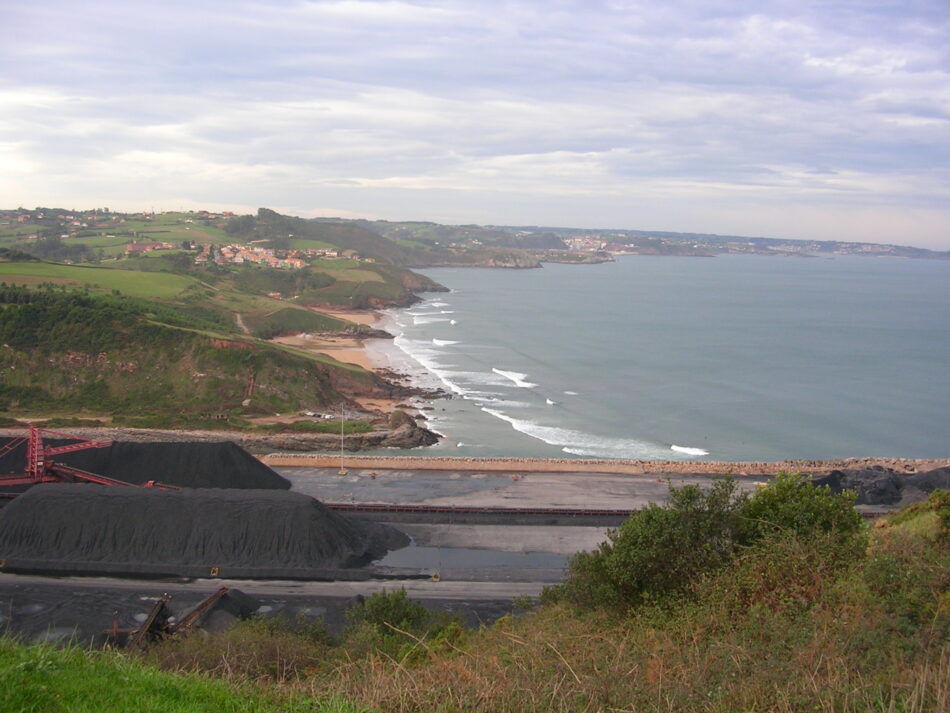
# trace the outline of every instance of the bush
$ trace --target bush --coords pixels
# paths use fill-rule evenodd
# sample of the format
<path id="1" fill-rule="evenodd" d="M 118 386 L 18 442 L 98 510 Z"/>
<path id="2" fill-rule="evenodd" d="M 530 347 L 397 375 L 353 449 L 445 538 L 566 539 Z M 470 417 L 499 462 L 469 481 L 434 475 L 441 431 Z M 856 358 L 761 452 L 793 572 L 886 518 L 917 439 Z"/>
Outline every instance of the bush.
<path id="1" fill-rule="evenodd" d="M 390 593 L 384 591 L 375 593 L 362 603 L 347 610 L 346 644 L 352 654 L 363 655 L 376 651 L 400 661 L 417 660 L 424 657 L 434 643 L 437 650 L 442 650 L 443 644 L 452 643 L 464 634 L 459 618 L 444 612 L 434 612 L 409 599 L 405 590 L 401 588 Z"/>
<path id="2" fill-rule="evenodd" d="M 780 532 L 792 532 L 801 537 L 822 533 L 835 533 L 841 543 L 863 548 L 866 543 L 861 534 L 865 529 L 861 516 L 853 507 L 856 497 L 855 492 L 847 491 L 836 494 L 827 486 L 812 486 L 805 475 L 781 473 L 770 484 L 754 493 L 743 505 L 739 538 L 742 543 L 748 545 Z"/>
<path id="3" fill-rule="evenodd" d="M 670 500 L 664 507 L 654 504 L 634 514 L 593 553 L 581 553 L 572 558 L 566 583 L 546 592 L 545 601 L 562 599 L 583 607 L 603 605 L 624 608 L 665 600 L 688 592 L 700 578 L 721 569 L 741 552 L 749 552 L 763 543 L 768 545 L 784 538 L 804 541 L 820 538 L 824 544 L 817 555 L 832 568 L 854 560 L 867 546 L 861 516 L 853 509 L 854 493 L 833 493 L 826 487 L 812 486 L 803 475 L 780 474 L 772 483 L 750 496 L 740 492 L 736 482 L 730 478 L 716 480 L 707 494 L 694 485 L 670 489 Z M 762 563 L 755 564 L 756 571 L 762 570 Z"/>
<path id="4" fill-rule="evenodd" d="M 660 506 L 652 503 L 645 509 L 633 514 L 619 529 L 610 531 L 606 542 L 594 553 L 582 553 L 572 558 L 567 581 L 553 596 L 563 595 L 570 601 L 583 606 L 599 604 L 627 607 L 667 597 L 681 592 L 703 573 L 720 567 L 732 557 L 738 545 L 735 535 L 739 530 L 739 512 L 746 499 L 732 478 L 717 479 L 707 494 L 694 485 L 670 489 L 671 495 L 668 505 Z"/>

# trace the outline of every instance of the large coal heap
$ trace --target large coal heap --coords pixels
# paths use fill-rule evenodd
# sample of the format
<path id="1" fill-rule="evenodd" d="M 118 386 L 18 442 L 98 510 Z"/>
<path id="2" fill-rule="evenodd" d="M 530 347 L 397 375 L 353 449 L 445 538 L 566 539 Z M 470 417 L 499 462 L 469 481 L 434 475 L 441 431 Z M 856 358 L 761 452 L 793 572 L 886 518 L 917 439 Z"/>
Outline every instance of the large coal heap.
<path id="1" fill-rule="evenodd" d="M 290 482 L 232 442 L 131 442 L 115 441 L 111 446 L 84 450 L 54 456 L 52 460 L 111 478 L 135 484 L 143 484 L 152 480 L 182 487 L 203 488 L 290 489 Z M 0 473 L 15 473 L 25 471 L 26 445 L 22 445 L 0 459 Z M 50 447 L 67 444 L 76 441 L 45 439 L 45 444 Z M 0 442 L 0 448 L 12 439 L 3 438 Z"/>
<path id="2" fill-rule="evenodd" d="M 832 470 L 828 475 L 811 480 L 814 485 L 826 485 L 835 493 L 845 490 L 854 490 L 857 495 L 856 505 L 905 505 L 925 499 L 932 490 L 950 488 L 950 466 L 921 473 L 905 474 L 879 466 L 870 468 L 862 469 Z"/>
<path id="3" fill-rule="evenodd" d="M 406 536 L 388 527 L 341 516 L 307 495 L 277 490 L 227 490 L 203 489 L 178 491 L 93 485 L 41 484 L 35 486 L 0 511 L 0 553 L 5 571 L 28 571 L 48 573 L 205 576 L 320 579 L 334 577 L 336 569 L 360 566 L 408 543 Z"/>

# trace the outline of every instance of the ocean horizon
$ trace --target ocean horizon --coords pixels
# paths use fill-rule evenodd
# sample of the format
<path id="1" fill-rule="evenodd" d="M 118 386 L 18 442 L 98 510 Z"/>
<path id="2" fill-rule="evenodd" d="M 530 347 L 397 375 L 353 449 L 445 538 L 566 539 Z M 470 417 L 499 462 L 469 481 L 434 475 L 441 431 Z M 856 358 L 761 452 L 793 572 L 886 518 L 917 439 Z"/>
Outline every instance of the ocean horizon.
<path id="1" fill-rule="evenodd" d="M 371 350 L 382 365 L 409 375 L 418 386 L 441 389 L 452 397 L 423 403 L 430 428 L 444 435 L 441 443 L 413 455 L 490 457 L 601 458 L 732 461 L 872 457 L 940 458 L 948 456 L 950 381 L 945 374 L 950 350 L 950 262 L 843 256 L 807 258 L 749 256 L 702 258 L 627 256 L 599 265 L 546 264 L 542 269 L 439 268 L 418 270 L 449 288 L 449 293 L 429 294 L 412 308 L 386 311 L 381 326 L 395 335 L 395 340 L 373 340 Z"/>

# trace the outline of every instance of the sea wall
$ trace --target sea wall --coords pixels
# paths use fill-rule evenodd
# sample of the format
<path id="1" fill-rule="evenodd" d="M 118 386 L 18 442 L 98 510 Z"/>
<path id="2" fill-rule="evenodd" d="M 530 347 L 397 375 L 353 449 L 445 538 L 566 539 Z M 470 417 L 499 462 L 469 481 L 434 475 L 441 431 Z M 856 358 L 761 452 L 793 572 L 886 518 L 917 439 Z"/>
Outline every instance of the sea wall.
<path id="1" fill-rule="evenodd" d="M 354 469 L 402 470 L 441 470 L 450 471 L 604 473 L 633 474 L 691 473 L 749 475 L 773 474 L 784 471 L 816 474 L 838 469 L 863 469 L 879 466 L 907 473 L 922 472 L 950 465 L 950 459 L 855 458 L 831 460 L 792 460 L 773 462 L 732 462 L 575 459 L 497 458 L 425 457 L 385 456 L 361 456 L 345 455 L 342 460 L 343 468 Z M 298 453 L 272 453 L 258 457 L 270 467 L 306 467 L 339 468 L 341 464 L 340 454 Z"/>

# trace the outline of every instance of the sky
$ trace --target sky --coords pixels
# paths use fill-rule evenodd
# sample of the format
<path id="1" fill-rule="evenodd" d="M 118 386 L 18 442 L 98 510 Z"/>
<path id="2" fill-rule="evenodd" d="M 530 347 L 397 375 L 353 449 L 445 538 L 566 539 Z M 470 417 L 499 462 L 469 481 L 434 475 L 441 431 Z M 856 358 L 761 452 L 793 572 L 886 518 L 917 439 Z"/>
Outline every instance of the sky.
<path id="1" fill-rule="evenodd" d="M 487 224 L 640 229 L 791 238 L 882 242 L 950 250 L 950 0 L 724 0 L 606 1 L 226 0 L 0 0 L 0 208 L 30 207 L 253 211 L 263 206 L 288 214 Z"/>

